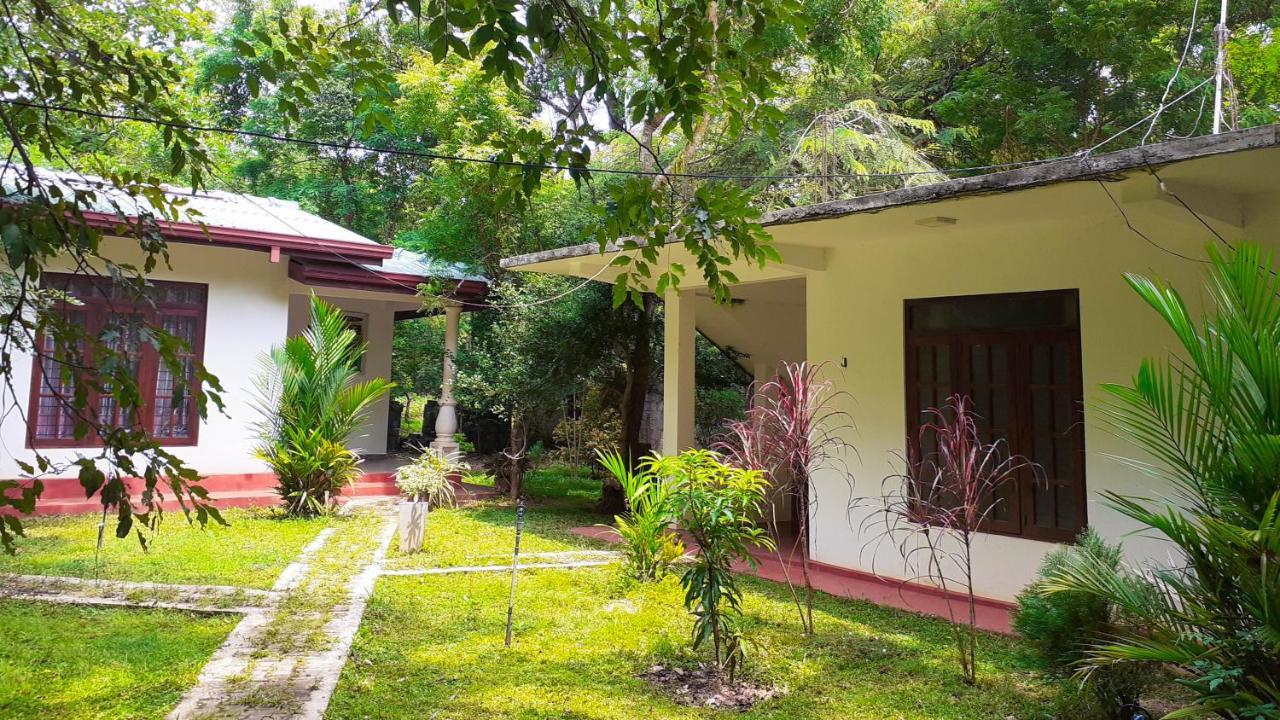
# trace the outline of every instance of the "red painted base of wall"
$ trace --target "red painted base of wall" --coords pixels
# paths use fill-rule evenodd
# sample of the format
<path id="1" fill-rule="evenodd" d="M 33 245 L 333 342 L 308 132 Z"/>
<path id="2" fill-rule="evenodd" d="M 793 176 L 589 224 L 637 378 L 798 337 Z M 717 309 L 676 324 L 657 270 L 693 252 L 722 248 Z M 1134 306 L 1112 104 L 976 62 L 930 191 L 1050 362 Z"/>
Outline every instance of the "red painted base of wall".
<path id="1" fill-rule="evenodd" d="M 877 604 L 944 618 L 954 611 L 956 617 L 967 617 L 968 609 L 964 598 L 954 593 L 945 593 L 936 587 L 878 576 L 867 572 L 811 561 L 809 565 L 811 582 L 816 589 L 838 597 L 870 601 Z M 798 558 L 780 562 L 776 554 L 755 549 L 752 554 L 758 565 L 754 570 L 744 563 L 734 567 L 736 571 L 784 583 L 789 578 L 796 585 L 802 584 L 802 568 Z M 1012 603 L 980 596 L 975 602 L 977 626 L 984 630 L 1006 634 L 1012 633 L 1011 620 Z M 621 541 L 613 528 L 597 527 L 572 528 L 571 532 L 582 536 L 614 543 Z"/>
<path id="2" fill-rule="evenodd" d="M 270 506 L 279 503 L 279 497 L 275 492 L 276 478 L 273 473 L 207 475 L 199 484 L 209 492 L 213 504 L 219 508 Z M 76 514 L 101 511 L 102 506 L 97 497 L 86 499 L 84 490 L 76 478 L 43 478 L 44 489 L 34 515 Z M 399 495 L 391 472 L 367 473 L 344 493 L 344 497 L 393 497 Z M 166 511 L 177 510 L 181 507 L 168 488 L 164 487 L 166 498 L 161 505 Z M 131 496 L 138 497 L 144 487 L 141 480 L 131 478 L 127 483 Z"/>

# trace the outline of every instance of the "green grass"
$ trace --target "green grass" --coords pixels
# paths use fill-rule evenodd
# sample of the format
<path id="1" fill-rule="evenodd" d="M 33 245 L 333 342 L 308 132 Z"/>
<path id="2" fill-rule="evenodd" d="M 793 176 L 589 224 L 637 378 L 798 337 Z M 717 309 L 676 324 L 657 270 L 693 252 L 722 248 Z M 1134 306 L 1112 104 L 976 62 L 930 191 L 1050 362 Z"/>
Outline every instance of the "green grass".
<path id="1" fill-rule="evenodd" d="M 441 508 L 430 511 L 422 552 L 402 556 L 398 551 L 398 543 L 393 543 L 386 565 L 387 569 L 508 563 L 513 549 L 516 515 L 514 508 L 502 501 L 482 503 L 461 509 Z M 570 528 L 599 524 L 606 519 L 589 511 L 589 504 L 599 496 L 599 481 L 563 468 L 530 472 L 526 482 L 527 503 L 521 548 L 521 553 L 565 551 L 605 547 L 601 543 L 571 534 Z"/>
<path id="2" fill-rule="evenodd" d="M 57 718 L 61 720 L 108 718 L 120 720 L 161 718 L 195 681 L 199 670 L 240 619 L 233 616 L 210 617 L 170 611 L 150 610 L 102 609 L 16 602 L 0 602 L 0 718 Z"/>
<path id="3" fill-rule="evenodd" d="M 384 578 L 379 582 L 327 716 L 332 719 L 389 718 L 637 718 L 671 720 L 739 714 L 677 705 L 636 675 L 656 663 L 690 666 L 709 658 L 688 648 L 691 620 L 681 604 L 682 592 L 674 576 L 658 584 L 639 585 L 623 579 L 617 566 L 596 569 L 530 571 L 519 577 L 514 648 L 502 647 L 509 576 L 500 573 Z M 947 625 L 942 621 L 873 605 L 820 595 L 816 610 L 818 634 L 811 638 L 800 637 L 795 611 L 784 586 L 745 578 L 745 630 L 752 645 L 747 674 L 754 681 L 785 686 L 787 695 L 755 706 L 743 718 L 841 718 L 875 720 L 898 718 L 1030 720 L 1072 716 L 1060 709 L 1071 683 L 1045 676 L 1033 651 L 1012 638 L 983 636 L 977 687 L 961 682 Z M 401 566 L 460 563 L 464 556 L 496 555 L 485 562 L 503 561 L 511 550 L 513 512 L 496 504 L 433 513 L 427 527 L 427 553 L 394 560 Z M 533 477 L 528 488 L 532 496 L 523 550 L 560 550 L 587 546 L 567 534 L 568 527 L 605 521 L 587 510 L 600 485 L 581 475 L 552 470 Z"/>
<path id="4" fill-rule="evenodd" d="M 719 712 L 678 706 L 635 675 L 657 662 L 691 665 L 700 659 L 687 648 L 690 621 L 681 604 L 681 591 L 674 577 L 656 585 L 636 586 L 621 580 L 616 567 L 589 570 L 528 572 L 519 579 L 514 648 L 502 647 L 508 577 L 501 574 L 383 578 L 372 601 L 327 718 L 645 718 L 655 720 L 713 717 Z M 1012 715 L 1022 720 L 1053 717 L 1061 682 L 1043 678 L 1030 652 L 1009 638 L 984 637 L 979 685 L 970 688 L 960 681 L 945 623 L 866 604 L 822 596 L 816 608 L 818 636 L 799 637 L 794 609 L 781 586 L 748 579 L 745 608 L 747 634 L 754 645 L 748 671 L 753 680 L 787 686 L 786 696 L 755 706 L 744 718 L 840 718 L 878 720 L 889 718 L 1001 719 Z"/>
<path id="5" fill-rule="evenodd" d="M 189 525 L 179 512 L 167 513 L 158 533 L 152 539 L 149 549 L 144 552 L 135 537 L 115 539 L 110 516 L 100 560 L 94 561 L 99 515 L 34 518 L 23 521 L 27 537 L 18 540 L 16 555 L 0 554 L 0 572 L 88 577 L 111 579 L 184 584 L 211 584 L 269 588 L 281 571 L 328 521 L 286 519 L 264 510 L 228 510 L 224 514 L 230 526 L 218 526 L 211 522 L 204 531 L 197 525 Z"/>

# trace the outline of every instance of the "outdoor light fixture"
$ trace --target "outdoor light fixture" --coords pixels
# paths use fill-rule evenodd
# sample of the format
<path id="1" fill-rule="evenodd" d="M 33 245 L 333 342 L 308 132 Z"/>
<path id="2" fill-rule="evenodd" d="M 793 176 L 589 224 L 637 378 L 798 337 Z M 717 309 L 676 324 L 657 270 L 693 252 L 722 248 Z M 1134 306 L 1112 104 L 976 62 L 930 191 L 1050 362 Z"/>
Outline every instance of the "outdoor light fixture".
<path id="1" fill-rule="evenodd" d="M 945 216 L 931 216 L 924 218 L 918 219 L 915 224 L 926 227 L 947 227 L 955 225 L 958 222 L 957 218 Z"/>

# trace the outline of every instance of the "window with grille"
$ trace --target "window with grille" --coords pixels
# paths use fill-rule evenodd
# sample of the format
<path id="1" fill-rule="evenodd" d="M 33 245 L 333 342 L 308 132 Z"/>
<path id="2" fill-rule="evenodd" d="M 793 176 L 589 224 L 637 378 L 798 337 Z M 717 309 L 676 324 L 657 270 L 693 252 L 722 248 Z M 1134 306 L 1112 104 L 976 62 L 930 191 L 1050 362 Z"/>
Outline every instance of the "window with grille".
<path id="1" fill-rule="evenodd" d="M 980 432 L 986 442 L 1005 441 L 1009 452 L 1031 460 L 1039 469 L 1025 468 L 994 497 L 988 523 L 988 531 L 1054 541 L 1070 541 L 1085 525 L 1084 441 L 1078 292 L 1062 291 L 907 300 L 905 304 L 908 436 L 920 458 L 937 450 L 928 436 L 921 438 L 920 431 L 927 409 L 945 406 L 948 397 L 957 393 L 970 397 Z"/>
<path id="2" fill-rule="evenodd" d="M 198 431 L 198 409 L 193 395 L 200 391 L 195 368 L 202 359 L 208 288 L 204 284 L 150 281 L 142 298 L 131 288 L 116 287 L 109 278 L 50 273 L 45 275 L 45 286 L 63 291 L 76 300 L 55 308 L 70 322 L 82 325 L 89 334 L 120 354 L 111 356 L 127 364 L 126 371 L 136 378 L 140 399 L 137 407 L 121 406 L 107 382 L 100 390 L 80 381 L 107 360 L 91 358 L 85 347 L 72 350 L 57 347 L 50 337 L 39 336 L 28 424 L 30 444 L 34 447 L 74 447 L 95 445 L 97 439 L 86 433 L 88 420 L 115 427 L 139 427 L 163 445 L 195 445 Z M 178 341 L 172 361 L 164 362 L 149 339 L 152 329 L 161 329 Z"/>

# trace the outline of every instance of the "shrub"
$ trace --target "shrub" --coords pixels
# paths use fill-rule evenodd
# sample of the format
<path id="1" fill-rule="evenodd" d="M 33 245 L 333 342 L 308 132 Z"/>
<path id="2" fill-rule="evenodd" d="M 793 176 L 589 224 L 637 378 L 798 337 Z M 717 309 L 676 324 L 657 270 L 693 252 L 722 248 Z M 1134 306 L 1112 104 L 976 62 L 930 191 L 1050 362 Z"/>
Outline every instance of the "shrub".
<path id="1" fill-rule="evenodd" d="M 393 386 L 382 377 L 357 383 L 357 362 L 364 349 L 339 308 L 312 296 L 309 328 L 263 356 L 259 373 L 255 379 L 256 407 L 262 419 L 256 426 L 259 441 L 254 454 L 268 464 L 277 475 L 277 490 L 290 514 L 308 516 L 324 512 L 329 502 L 359 475 L 357 454 L 344 446 L 366 415 L 371 404 Z"/>
<path id="2" fill-rule="evenodd" d="M 1113 425 L 1158 462 L 1133 462 L 1173 485 L 1174 501 L 1106 494 L 1108 503 L 1151 535 L 1162 536 L 1177 548 L 1180 559 L 1175 566 L 1120 572 L 1091 556 L 1073 556 L 1045 577 L 1042 588 L 1049 593 L 1084 593 L 1103 599 L 1134 620 L 1086 650 L 1085 661 L 1096 668 L 1154 662 L 1175 666 L 1197 697 L 1192 706 L 1169 717 L 1211 713 L 1227 718 L 1280 718 L 1280 483 L 1280 285 L 1271 254 L 1244 243 L 1227 256 L 1211 246 L 1205 318 L 1195 321 L 1178 292 L 1165 284 L 1138 276 L 1126 276 L 1130 285 L 1174 331 L 1184 357 L 1143 362 L 1131 384 L 1103 386 L 1112 399 L 1106 410 Z"/>
<path id="3" fill-rule="evenodd" d="M 668 529 L 672 521 L 671 484 L 644 470 L 632 470 L 617 451 L 602 452 L 597 450 L 598 461 L 622 486 L 627 505 L 626 514 L 615 516 L 615 526 L 623 542 L 623 553 L 628 574 L 640 581 L 651 581 L 661 578 L 684 553 L 683 542 Z"/>
<path id="4" fill-rule="evenodd" d="M 1122 573 L 1122 547 L 1108 543 L 1091 528 L 1085 528 L 1073 546 L 1062 546 L 1046 555 L 1039 573 L 1039 579 L 1019 594 L 1013 618 L 1013 628 L 1038 648 L 1047 661 L 1058 669 L 1075 668 L 1084 660 L 1091 644 L 1102 641 L 1115 634 L 1122 623 L 1129 622 L 1109 600 L 1093 594 L 1079 591 L 1045 592 L 1044 578 L 1057 576 L 1063 568 L 1087 558 L 1086 562 Z M 1083 677 L 1095 703 L 1097 716 L 1118 720 L 1128 720 L 1133 715 L 1125 710 L 1137 705 L 1142 694 L 1156 678 L 1155 669 L 1147 665 L 1133 664 L 1095 667 Z"/>
<path id="5" fill-rule="evenodd" d="M 695 650 L 710 638 L 717 666 L 728 671 L 730 683 L 743 658 L 745 649 L 738 622 L 742 595 L 730 566 L 736 561 L 744 561 L 755 567 L 749 551 L 752 546 L 772 549 L 773 541 L 755 523 L 761 512 L 768 485 L 762 472 L 732 467 L 722 462 L 718 454 L 706 450 L 690 450 L 678 455 L 652 458 L 645 463 L 645 471 L 671 484 L 670 493 L 673 515 L 677 522 L 697 543 L 698 551 L 693 561 L 681 576 L 685 606 L 694 615 L 693 644 Z"/>
<path id="6" fill-rule="evenodd" d="M 337 494 L 359 476 L 359 456 L 342 444 L 331 441 L 317 428 L 287 426 L 278 441 L 259 447 L 257 455 L 270 466 L 277 476 L 276 492 L 280 495 L 288 514 L 299 516 L 311 516 L 323 513 Z"/>
<path id="7" fill-rule="evenodd" d="M 455 488 L 451 477 L 471 469 L 467 464 L 457 461 L 456 457 L 450 457 L 433 448 L 425 448 L 413 463 L 403 465 L 395 471 L 395 482 L 402 495 L 411 500 L 419 502 L 426 502 L 435 507 L 452 505 L 455 500 Z"/>

